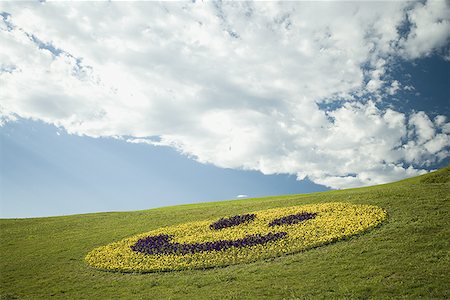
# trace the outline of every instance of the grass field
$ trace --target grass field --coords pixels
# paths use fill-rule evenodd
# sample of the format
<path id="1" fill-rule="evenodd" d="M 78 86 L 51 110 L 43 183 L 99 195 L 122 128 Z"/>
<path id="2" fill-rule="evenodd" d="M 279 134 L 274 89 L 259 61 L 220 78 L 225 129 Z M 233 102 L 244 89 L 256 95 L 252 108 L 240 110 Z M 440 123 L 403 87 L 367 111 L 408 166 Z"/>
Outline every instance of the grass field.
<path id="1" fill-rule="evenodd" d="M 384 185 L 362 188 L 301 195 L 294 195 L 177 206 L 133 212 L 113 213 L 101 213 L 45 218 L 0 220 L 1 232 L 0 299 L 45 299 L 58 298 L 81 299 L 259 299 L 316 299 L 345 298 L 356 299 L 379 298 L 410 298 L 449 299 L 450 291 L 450 167 L 422 176 Z M 161 227 L 190 221 L 214 218 L 277 207 L 328 202 L 334 201 L 376 205 L 385 209 L 389 216 L 382 226 L 358 236 L 303 252 L 263 261 L 212 269 L 141 274 L 125 274 L 100 271 L 87 267 L 83 258 L 91 249 L 136 234 Z"/>

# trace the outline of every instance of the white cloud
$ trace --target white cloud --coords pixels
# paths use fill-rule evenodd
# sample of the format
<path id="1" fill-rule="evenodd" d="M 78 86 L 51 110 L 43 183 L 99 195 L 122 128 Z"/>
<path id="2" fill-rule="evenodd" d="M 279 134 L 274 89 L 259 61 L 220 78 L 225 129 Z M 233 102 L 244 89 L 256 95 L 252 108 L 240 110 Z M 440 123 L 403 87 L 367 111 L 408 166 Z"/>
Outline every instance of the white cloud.
<path id="1" fill-rule="evenodd" d="M 427 54 L 443 44 L 444 34 L 427 32 L 447 25 L 447 20 L 439 11 L 438 4 L 414 5 L 411 9 L 406 2 L 388 2 L 381 4 L 374 2 L 282 2 L 253 3 L 249 2 L 201 3 L 108 3 L 2 3 L 3 19 L 0 29 L 2 44 L 0 51 L 1 111 L 4 121 L 13 116 L 37 119 L 65 128 L 69 133 L 93 136 L 126 137 L 127 141 L 171 146 L 201 162 L 214 164 L 221 167 L 259 170 L 265 174 L 284 173 L 296 174 L 299 179 L 307 177 L 315 182 L 338 188 L 381 183 L 422 173 L 421 167 L 448 157 L 449 137 L 449 124 L 441 118 L 433 123 L 425 113 L 419 112 L 409 116 L 391 109 L 382 110 L 377 103 L 387 82 L 385 77 L 390 62 L 398 54 L 412 58 Z M 414 25 L 408 39 L 402 39 L 396 30 L 407 12 Z M 319 109 L 319 104 L 332 102 L 337 99 L 351 99 L 345 105 L 329 111 Z M 394 94 L 400 88 L 400 81 L 389 79 L 388 93 Z M 433 35 L 432 43 L 419 47 L 420 41 Z M 365 101 L 356 101 L 354 95 L 365 95 Z"/>
<path id="2" fill-rule="evenodd" d="M 411 23 L 412 23 L 411 30 L 407 38 L 401 40 L 401 44 L 404 54 L 409 58 L 417 58 L 424 55 L 429 55 L 436 49 L 448 44 L 450 37 L 450 7 L 448 1 L 434 0 L 430 0 L 423 4 L 417 3 L 416 7 L 408 12 L 408 16 Z"/>
<path id="3" fill-rule="evenodd" d="M 435 117 L 434 120 L 435 125 L 439 127 L 445 124 L 446 124 L 447 117 L 446 119 L 446 117 L 442 115 L 439 115 Z"/>
<path id="4" fill-rule="evenodd" d="M 388 89 L 388 94 L 391 95 L 395 95 L 398 90 L 400 89 L 401 83 L 400 85 L 399 81 L 395 80 L 391 83 L 391 85 Z"/>
<path id="5" fill-rule="evenodd" d="M 419 112 L 412 115 L 409 121 L 410 125 L 410 126 L 414 131 L 417 136 L 417 139 L 418 143 L 424 143 L 429 140 L 433 138 L 435 135 L 435 130 L 434 126 L 432 122 L 427 115 L 423 112 Z"/>
<path id="6" fill-rule="evenodd" d="M 235 197 L 237 198 L 246 198 L 249 196 L 244 194 L 240 194 Z"/>
<path id="7" fill-rule="evenodd" d="M 446 134 L 450 134 L 450 123 L 445 123 L 447 124 L 442 125 L 442 132 Z"/>

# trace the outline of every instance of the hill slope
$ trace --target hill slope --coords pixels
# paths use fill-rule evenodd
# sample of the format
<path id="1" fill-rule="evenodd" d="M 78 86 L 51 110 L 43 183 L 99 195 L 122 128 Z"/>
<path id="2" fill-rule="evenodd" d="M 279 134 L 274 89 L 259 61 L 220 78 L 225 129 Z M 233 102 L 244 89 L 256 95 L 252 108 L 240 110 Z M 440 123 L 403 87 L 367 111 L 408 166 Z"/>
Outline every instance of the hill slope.
<path id="1" fill-rule="evenodd" d="M 96 299 L 103 298 L 159 299 L 163 298 L 232 299 L 266 298 L 277 299 L 330 298 L 449 298 L 450 275 L 450 166 L 433 173 L 393 183 L 371 187 L 302 195 L 295 195 L 177 206 L 143 211 L 116 213 L 103 213 L 32 219 L 0 220 L 1 232 L 0 299 L 31 299 L 46 298 Z M 148 231 L 163 226 L 242 213 L 276 207 L 329 202 L 334 201 L 376 205 L 386 209 L 390 217 L 381 227 L 359 236 L 343 241 L 295 254 L 258 262 L 213 269 L 143 274 L 124 274 L 98 271 L 87 267 L 83 260 L 87 252 L 96 247 L 139 233 Z"/>

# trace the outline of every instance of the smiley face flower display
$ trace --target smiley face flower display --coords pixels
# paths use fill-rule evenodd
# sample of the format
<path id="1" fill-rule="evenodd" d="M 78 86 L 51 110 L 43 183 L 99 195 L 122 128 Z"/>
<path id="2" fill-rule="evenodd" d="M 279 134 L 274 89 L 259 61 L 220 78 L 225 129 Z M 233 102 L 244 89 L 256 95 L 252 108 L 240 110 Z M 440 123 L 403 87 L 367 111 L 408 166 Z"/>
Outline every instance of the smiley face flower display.
<path id="1" fill-rule="evenodd" d="M 320 204 L 275 208 L 212 220 L 205 220 L 180 224 L 161 228 L 127 238 L 92 250 L 85 258 L 86 262 L 92 267 L 103 270 L 126 272 L 151 272 L 214 267 L 254 261 L 302 251 L 336 241 L 360 233 L 377 226 L 388 216 L 382 208 L 371 205 L 358 205 L 346 203 L 326 203 Z"/>

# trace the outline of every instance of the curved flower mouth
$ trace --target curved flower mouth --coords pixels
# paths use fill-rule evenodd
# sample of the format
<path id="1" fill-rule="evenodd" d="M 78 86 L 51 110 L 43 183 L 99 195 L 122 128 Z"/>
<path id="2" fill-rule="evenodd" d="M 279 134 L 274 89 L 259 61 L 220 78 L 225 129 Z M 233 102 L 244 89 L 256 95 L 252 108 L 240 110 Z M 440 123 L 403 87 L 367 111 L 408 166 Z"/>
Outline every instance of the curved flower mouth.
<path id="1" fill-rule="evenodd" d="M 265 235 L 257 234 L 244 236 L 244 238 L 232 240 L 219 240 L 210 242 L 198 243 L 174 243 L 170 242 L 171 236 L 164 234 L 154 236 L 150 236 L 139 240 L 130 248 L 134 251 L 150 255 L 159 254 L 178 254 L 182 255 L 192 253 L 210 251 L 219 251 L 235 247 L 235 248 L 248 247 L 256 245 L 266 244 L 266 243 L 280 239 L 286 236 L 287 232 L 281 232 L 273 233 L 271 232 Z"/>
<path id="2" fill-rule="evenodd" d="M 252 246 L 265 244 L 269 242 L 278 240 L 286 236 L 287 232 L 270 232 L 267 234 L 257 234 L 247 235 L 240 239 L 228 240 L 221 240 L 199 243 L 171 243 L 172 236 L 165 234 L 150 236 L 138 240 L 131 248 L 134 251 L 150 255 L 161 254 L 177 254 L 181 255 L 200 252 L 211 251 L 219 251 L 231 248 L 251 247 Z M 247 214 L 243 215 L 238 215 L 226 218 L 222 218 L 210 225 L 210 229 L 217 230 L 251 222 L 255 219 L 256 214 Z M 316 217 L 318 213 L 301 212 L 273 220 L 268 226 L 271 227 L 279 225 L 293 225 Z"/>

